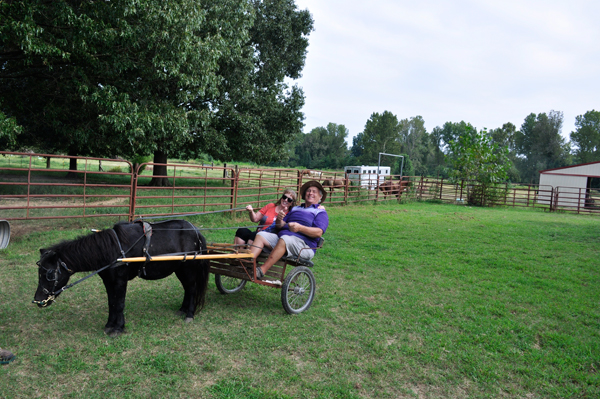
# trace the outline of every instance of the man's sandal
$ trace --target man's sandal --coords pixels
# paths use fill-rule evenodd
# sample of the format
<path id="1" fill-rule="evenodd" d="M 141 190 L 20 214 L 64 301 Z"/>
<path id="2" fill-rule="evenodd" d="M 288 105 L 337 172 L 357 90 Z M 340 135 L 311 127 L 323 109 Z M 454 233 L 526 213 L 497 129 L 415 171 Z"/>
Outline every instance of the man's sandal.
<path id="1" fill-rule="evenodd" d="M 264 278 L 264 274 L 261 268 L 257 267 L 256 270 L 256 277 L 258 280 L 262 280 Z"/>

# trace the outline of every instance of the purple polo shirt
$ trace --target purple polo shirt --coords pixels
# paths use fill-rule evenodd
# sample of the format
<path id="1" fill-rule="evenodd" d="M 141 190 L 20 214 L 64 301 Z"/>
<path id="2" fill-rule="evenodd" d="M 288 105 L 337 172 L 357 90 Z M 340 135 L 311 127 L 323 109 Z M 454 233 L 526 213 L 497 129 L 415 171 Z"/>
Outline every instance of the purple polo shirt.
<path id="1" fill-rule="evenodd" d="M 322 229 L 325 234 L 329 221 L 327 213 L 324 209 L 318 209 L 319 204 L 314 204 L 306 208 L 304 203 L 303 205 L 293 207 L 283 219 L 285 223 L 295 222 L 308 227 L 317 227 Z M 309 247 L 313 248 L 317 247 L 318 242 L 318 238 L 314 238 L 295 232 L 291 232 L 287 224 L 278 232 L 279 237 L 286 235 L 290 235 L 298 237 L 304 241 Z"/>

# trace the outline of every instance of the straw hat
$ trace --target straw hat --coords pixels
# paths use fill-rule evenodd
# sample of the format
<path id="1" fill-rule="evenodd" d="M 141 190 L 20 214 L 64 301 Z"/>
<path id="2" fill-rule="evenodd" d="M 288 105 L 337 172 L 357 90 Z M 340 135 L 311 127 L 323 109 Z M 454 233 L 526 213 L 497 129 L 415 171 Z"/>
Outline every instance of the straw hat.
<path id="1" fill-rule="evenodd" d="M 300 190 L 300 196 L 304 201 L 305 199 L 305 191 L 310 187 L 317 187 L 320 191 L 322 195 L 321 202 L 325 201 L 327 194 L 323 187 L 319 182 L 315 180 L 311 180 L 303 184 Z"/>

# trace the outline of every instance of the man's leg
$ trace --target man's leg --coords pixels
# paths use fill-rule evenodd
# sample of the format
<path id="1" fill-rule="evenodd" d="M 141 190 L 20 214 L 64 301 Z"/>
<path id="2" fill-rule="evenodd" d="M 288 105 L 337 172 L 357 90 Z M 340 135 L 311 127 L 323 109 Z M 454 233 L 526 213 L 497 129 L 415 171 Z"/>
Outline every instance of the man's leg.
<path id="1" fill-rule="evenodd" d="M 287 253 L 287 249 L 285 241 L 283 239 L 279 239 L 279 240 L 267 259 L 264 263 L 260 268 L 264 275 L 271 267 L 276 262 L 283 257 Z"/>

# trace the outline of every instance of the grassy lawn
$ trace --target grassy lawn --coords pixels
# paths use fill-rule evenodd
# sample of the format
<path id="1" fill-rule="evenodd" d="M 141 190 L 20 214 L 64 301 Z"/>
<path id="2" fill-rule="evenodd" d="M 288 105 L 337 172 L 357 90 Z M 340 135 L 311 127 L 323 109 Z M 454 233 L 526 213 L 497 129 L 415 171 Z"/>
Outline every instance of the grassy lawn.
<path id="1" fill-rule="evenodd" d="M 331 222 L 324 247 L 316 256 L 317 295 L 309 311 L 290 317 L 282 308 L 279 290 L 248 284 L 242 292 L 227 297 L 218 293 L 211 278 L 206 306 L 190 325 L 175 316 L 184 292 L 174 276 L 160 281 L 133 280 L 129 286 L 126 308 L 127 334 L 112 340 L 102 333 L 107 315 L 106 293 L 100 279 L 95 277 L 65 292 L 51 308 L 39 309 L 30 303 L 37 285 L 38 248 L 86 233 L 87 228 L 109 226 L 108 220 L 44 221 L 13 223 L 14 235 L 8 248 L 0 251 L 0 346 L 16 353 L 18 359 L 0 368 L 0 398 L 136 398 L 140 397 L 269 398 L 600 398 L 600 237 L 600 218 L 531 210 L 476 208 L 426 203 L 334 207 L 328 209 Z M 247 218 L 220 215 L 192 219 L 197 226 L 216 227 L 248 225 Z M 233 230 L 205 230 L 208 242 L 232 242 Z"/>

